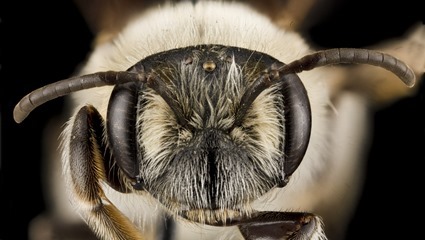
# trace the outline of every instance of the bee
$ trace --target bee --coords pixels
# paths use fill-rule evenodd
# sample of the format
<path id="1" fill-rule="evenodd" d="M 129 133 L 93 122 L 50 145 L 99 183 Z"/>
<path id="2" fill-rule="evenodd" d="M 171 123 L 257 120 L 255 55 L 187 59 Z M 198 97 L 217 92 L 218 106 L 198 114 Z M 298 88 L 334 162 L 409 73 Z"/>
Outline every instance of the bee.
<path id="1" fill-rule="evenodd" d="M 418 71 L 392 55 L 384 52 L 364 49 L 342 48 L 314 51 L 296 32 L 276 26 L 266 17 L 245 4 L 234 2 L 208 2 L 165 4 L 134 16 L 122 31 L 112 37 L 98 38 L 99 43 L 91 54 L 87 62 L 76 76 L 47 85 L 28 94 L 15 106 L 14 115 L 16 122 L 22 122 L 36 107 L 56 98 L 69 95 L 71 116 L 62 130 L 60 151 L 65 182 L 72 206 L 99 239 L 156 239 L 157 235 L 172 236 L 176 239 L 325 239 L 342 239 L 344 226 L 355 203 L 360 182 L 356 177 L 360 170 L 356 155 L 342 157 L 358 140 L 340 119 L 353 117 L 350 111 L 357 110 L 353 123 L 362 125 L 365 101 L 356 94 L 348 93 L 335 99 L 336 88 L 342 88 L 339 81 L 349 71 L 362 71 L 361 67 L 347 70 L 346 65 L 372 65 L 371 72 L 386 70 L 391 74 L 390 81 L 398 78 L 408 87 L 414 86 Z M 337 212 L 328 209 L 336 203 L 341 201 Z M 333 67 L 344 63 L 342 68 Z"/>

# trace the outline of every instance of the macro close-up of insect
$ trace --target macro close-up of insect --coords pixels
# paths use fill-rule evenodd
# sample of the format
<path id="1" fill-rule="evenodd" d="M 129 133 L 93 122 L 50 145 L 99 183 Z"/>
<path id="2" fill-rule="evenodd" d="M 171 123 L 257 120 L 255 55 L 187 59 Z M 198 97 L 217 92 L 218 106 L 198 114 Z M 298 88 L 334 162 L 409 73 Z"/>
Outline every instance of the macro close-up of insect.
<path id="1" fill-rule="evenodd" d="M 52 239 L 142 239 L 150 240 L 207 239 L 360 239 L 373 230 L 381 238 L 415 238 L 415 225 L 403 224 L 421 212 L 421 198 L 403 187 L 410 186 L 418 191 L 421 185 L 416 163 L 424 159 L 425 127 L 423 123 L 425 54 L 425 21 L 413 13 L 398 33 L 355 44 L 338 39 L 339 32 L 327 35 L 325 20 L 339 17 L 330 13 L 341 9 L 333 0 L 303 1 L 102 1 L 87 2 L 76 0 L 63 8 L 72 9 L 85 29 L 73 29 L 77 22 L 61 25 L 55 35 L 56 57 L 44 57 L 43 47 L 48 38 L 43 33 L 28 36 L 35 42 L 13 71 L 6 61 L 3 68 L 18 83 L 9 94 L 2 88 L 2 132 L 1 187 L 2 203 L 5 219 L 18 218 L 24 233 L 1 231 L 0 239 L 12 239 L 20 233 L 31 240 Z M 374 146 L 383 146 L 388 155 L 374 155 Z M 364 24 L 362 31 L 378 32 L 376 25 Z M 345 34 L 352 40 L 357 36 L 347 23 Z M 39 200 L 43 204 L 30 214 L 29 208 Z M 38 131 L 38 139 L 29 132 L 30 126 Z M 395 113 L 387 112 L 404 103 Z M 73 56 L 74 49 L 81 51 L 81 55 Z M 69 67 L 61 73 L 58 66 Z M 89 40 L 79 43 L 83 35 Z"/>

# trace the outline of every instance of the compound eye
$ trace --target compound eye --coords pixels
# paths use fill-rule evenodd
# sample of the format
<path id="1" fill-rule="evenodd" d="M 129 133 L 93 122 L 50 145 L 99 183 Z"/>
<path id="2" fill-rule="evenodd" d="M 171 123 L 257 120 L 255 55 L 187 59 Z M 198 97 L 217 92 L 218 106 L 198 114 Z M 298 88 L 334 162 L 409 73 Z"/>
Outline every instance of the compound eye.
<path id="1" fill-rule="evenodd" d="M 111 95 L 108 107 L 108 111 L 106 124 L 109 144 L 114 158 L 121 171 L 129 178 L 137 182 L 141 181 L 138 179 L 139 171 L 138 148 L 136 138 L 137 134 L 136 130 L 137 108 L 139 91 L 141 84 L 131 82 L 128 83 L 116 85 Z"/>
<path id="2" fill-rule="evenodd" d="M 284 150 L 286 158 L 285 160 L 284 167 L 285 177 L 290 177 L 298 167 L 302 161 L 306 152 L 310 140 L 312 120 L 310 103 L 307 92 L 302 82 L 296 74 L 289 74 L 282 77 L 282 90 L 285 100 L 285 138 Z"/>

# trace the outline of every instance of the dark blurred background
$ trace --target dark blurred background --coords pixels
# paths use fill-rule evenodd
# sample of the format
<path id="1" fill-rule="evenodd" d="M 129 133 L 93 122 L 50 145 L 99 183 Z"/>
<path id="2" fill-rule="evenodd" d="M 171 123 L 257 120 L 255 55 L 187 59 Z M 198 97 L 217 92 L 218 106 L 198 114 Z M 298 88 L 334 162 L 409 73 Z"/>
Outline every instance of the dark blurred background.
<path id="1" fill-rule="evenodd" d="M 27 239 L 27 230 L 29 221 L 44 210 L 45 204 L 41 187 L 40 173 L 41 169 L 40 160 L 42 148 L 41 135 L 50 118 L 60 114 L 63 106 L 63 98 L 49 102 L 32 113 L 30 119 L 18 125 L 12 120 L 12 109 L 19 99 L 32 90 L 51 82 L 65 78 L 72 74 L 78 64 L 84 60 L 90 49 L 92 35 L 72 1 L 0 1 L 0 98 L 1 130 L 0 195 L 0 240 Z M 423 229 L 421 218 L 424 212 L 425 200 L 423 194 L 424 175 L 422 165 L 425 158 L 425 91 L 422 83 L 420 91 L 415 95 L 396 102 L 378 111 L 374 117 L 374 133 L 370 150 L 366 184 L 354 218 L 349 230 L 349 239 L 363 239 L 372 234 L 382 239 L 414 239 Z M 318 22 L 309 28 L 308 37 L 320 47 L 361 47 L 374 44 L 385 39 L 400 36 L 418 21 L 425 21 L 425 12 L 416 0 L 392 1 L 352 0 L 343 0 L 334 5 L 331 11 Z"/>

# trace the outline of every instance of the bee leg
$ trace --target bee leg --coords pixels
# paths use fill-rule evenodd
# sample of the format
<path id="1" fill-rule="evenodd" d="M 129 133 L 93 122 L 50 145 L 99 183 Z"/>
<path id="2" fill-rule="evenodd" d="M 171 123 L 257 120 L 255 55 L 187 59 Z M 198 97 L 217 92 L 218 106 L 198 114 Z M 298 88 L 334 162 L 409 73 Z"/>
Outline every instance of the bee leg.
<path id="1" fill-rule="evenodd" d="M 92 106 L 85 106 L 80 109 L 75 118 L 72 128 L 70 143 L 69 147 L 71 148 L 69 159 L 72 186 L 74 195 L 80 204 L 78 206 L 81 211 L 83 217 L 94 232 L 103 239 L 144 239 L 140 232 L 130 220 L 120 212 L 106 196 L 102 188 L 102 183 L 112 179 L 106 176 L 104 156 L 102 148 L 106 148 L 102 142 L 103 126 L 103 119 L 96 109 Z"/>
<path id="2" fill-rule="evenodd" d="M 323 230 L 323 223 L 319 217 L 309 213 L 293 212 L 260 212 L 257 216 L 240 222 L 238 226 L 241 233 L 246 240 L 265 239 L 298 239 L 302 240 L 319 239 L 326 239 Z"/>

